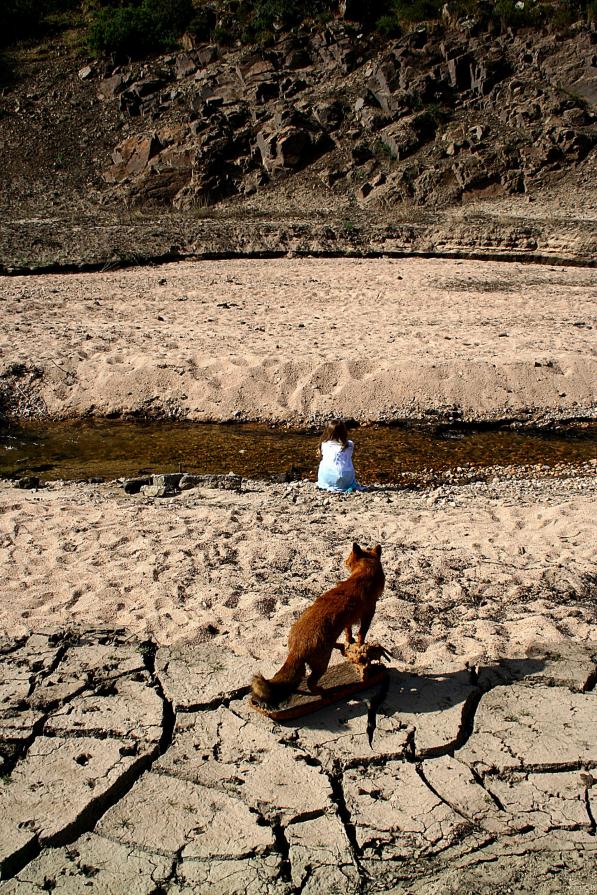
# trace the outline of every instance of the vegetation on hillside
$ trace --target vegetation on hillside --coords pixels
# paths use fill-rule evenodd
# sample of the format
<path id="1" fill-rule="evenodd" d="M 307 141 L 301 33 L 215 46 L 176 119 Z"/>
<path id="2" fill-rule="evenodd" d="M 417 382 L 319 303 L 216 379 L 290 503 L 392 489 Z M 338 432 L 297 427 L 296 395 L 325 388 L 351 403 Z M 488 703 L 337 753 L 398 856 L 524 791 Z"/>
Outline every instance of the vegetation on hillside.
<path id="1" fill-rule="evenodd" d="M 220 43 L 269 43 L 280 30 L 292 27 L 308 19 L 324 23 L 338 12 L 338 0 L 5 0 L 1 17 L 0 42 L 6 46 L 21 40 L 33 39 L 53 31 L 82 23 L 86 31 L 88 48 L 96 54 L 118 58 L 139 58 L 150 53 L 173 49 L 183 32 L 189 31 L 204 40 L 214 40 Z M 597 0 L 450 0 L 448 5 L 456 14 L 481 16 L 488 24 L 492 20 L 501 27 L 535 27 L 547 24 L 564 25 L 580 19 L 597 20 Z M 371 0 L 361 3 L 353 2 L 354 16 L 362 26 L 374 29 L 388 36 L 394 36 L 415 23 L 440 17 L 445 0 Z"/>

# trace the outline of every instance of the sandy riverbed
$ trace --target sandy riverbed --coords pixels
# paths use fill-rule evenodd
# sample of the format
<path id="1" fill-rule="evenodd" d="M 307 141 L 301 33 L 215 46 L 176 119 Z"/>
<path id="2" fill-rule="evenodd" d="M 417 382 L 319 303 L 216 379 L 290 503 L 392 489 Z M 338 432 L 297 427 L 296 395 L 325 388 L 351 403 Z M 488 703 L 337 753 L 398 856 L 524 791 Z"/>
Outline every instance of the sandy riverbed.
<path id="1" fill-rule="evenodd" d="M 227 419 L 236 416 L 295 422 L 335 413 L 367 420 L 458 410 L 469 418 L 591 416 L 595 406 L 595 298 L 597 274 L 594 270 L 443 260 L 286 260 L 203 262 L 97 274 L 2 279 L 1 367 L 18 374 L 5 377 L 22 409 L 60 415 L 148 410 L 195 418 Z M 431 664 L 523 650 L 533 641 L 595 636 L 595 482 L 585 478 L 539 482 L 480 484 L 447 491 L 388 492 L 329 499 L 310 486 L 251 485 L 240 494 L 204 489 L 161 502 L 126 496 L 115 486 L 55 485 L 33 494 L 0 487 L 0 573 L 5 583 L 0 620 L 6 634 L 66 623 L 119 625 L 163 643 L 194 636 L 231 638 L 256 656 L 282 655 L 285 633 L 295 613 L 342 574 L 342 561 L 353 540 L 383 544 L 389 585 L 373 633 L 391 644 L 402 661 Z"/>
<path id="2" fill-rule="evenodd" d="M 597 378 L 595 301 L 597 270 L 507 263 L 412 259 L 292 259 L 181 263 L 149 268 L 80 275 L 0 278 L 3 326 L 0 335 L 0 368 L 4 400 L 22 413 L 66 415 L 140 413 L 203 420 L 245 418 L 296 424 L 338 414 L 364 421 L 455 414 L 471 420 L 594 416 Z"/>
<path id="3" fill-rule="evenodd" d="M 395 893 L 517 890 L 547 895 L 562 883 L 570 893 L 587 891 L 594 864 L 594 806 L 591 813 L 597 559 L 597 479 L 589 463 L 539 479 L 505 469 L 483 482 L 337 496 L 319 492 L 313 483 L 268 484 L 246 481 L 238 491 L 199 487 L 165 499 L 125 494 L 120 485 L 55 482 L 34 492 L 0 481 L 0 640 L 8 637 L 4 719 L 15 768 L 5 792 L 7 855 L 19 857 L 6 892 L 26 892 L 55 880 L 123 879 L 133 866 L 154 892 L 165 847 L 179 892 L 240 891 L 234 881 L 276 875 L 276 891 L 287 892 L 282 865 L 304 892 L 329 889 L 341 864 L 338 892 L 393 887 Z M 19 278 L 1 280 L 0 397 L 5 407 L 34 415 L 141 412 L 214 420 L 243 417 L 298 423 L 336 413 L 364 420 L 458 414 L 470 419 L 588 417 L 595 410 L 595 271 L 412 259 L 403 261 L 300 261 L 201 263 L 84 276 Z M 370 740 L 370 707 L 358 700 L 280 730 L 237 699 L 257 668 L 268 674 L 280 665 L 291 620 L 344 574 L 343 561 L 353 541 L 382 545 L 387 584 L 369 633 L 393 654 L 389 697 L 376 711 L 375 741 Z M 131 755 L 118 724 L 130 734 L 140 716 L 159 731 L 162 757 L 144 764 L 104 803 L 102 787 L 112 755 Z M 124 652 L 132 677 L 107 690 L 83 657 Z M 22 842 L 72 825 L 77 812 L 86 819 L 74 847 L 56 848 L 57 836 L 21 857 Z M 134 645 L 146 637 L 161 645 L 151 679 Z M 510 658 L 523 674 L 549 663 L 546 680 L 516 683 Z M 213 826 L 212 799 L 221 807 L 222 846 L 202 833 Z M 154 844 L 156 809 L 174 836 Z M 226 875 L 226 884 L 191 881 L 207 868 Z M 221 861 L 230 840 L 242 842 L 240 860 Z M 220 673 L 229 681 L 214 703 L 208 686 Z M 466 663 L 483 666 L 481 690 L 463 669 Z M 171 712 L 179 691 L 188 693 L 192 704 Z M 150 869 L 131 864 L 136 846 Z M 261 820 L 253 846 L 248 833 L 257 814 Z M 52 730 L 69 730 L 58 750 Z M 272 817 L 279 835 L 262 838 Z M 63 636 L 70 627 L 83 631 L 82 640 Z M 305 784 L 305 774 L 318 776 L 315 791 Z M 19 645 L 14 640 L 28 632 L 42 632 Z M 156 681 L 171 702 L 163 708 Z M 64 715 L 66 728 L 51 726 Z"/>
<path id="4" fill-rule="evenodd" d="M 366 544 L 382 543 L 387 585 L 370 633 L 392 650 L 397 663 L 438 670 L 459 667 L 469 661 L 526 655 L 534 644 L 595 640 L 597 480 L 584 476 L 575 479 L 499 481 L 415 492 L 375 492 L 346 496 L 327 496 L 308 483 L 277 485 L 246 483 L 241 493 L 202 488 L 163 501 L 125 495 L 117 485 L 54 484 L 37 492 L 21 491 L 5 483 L 0 486 L 0 574 L 4 583 L 0 614 L 0 629 L 8 636 L 60 626 L 123 626 L 134 635 L 169 644 L 183 638 L 228 643 L 247 655 L 247 676 L 257 663 L 268 670 L 283 656 L 287 631 L 292 619 L 317 595 L 344 575 L 343 562 L 353 540 Z"/>

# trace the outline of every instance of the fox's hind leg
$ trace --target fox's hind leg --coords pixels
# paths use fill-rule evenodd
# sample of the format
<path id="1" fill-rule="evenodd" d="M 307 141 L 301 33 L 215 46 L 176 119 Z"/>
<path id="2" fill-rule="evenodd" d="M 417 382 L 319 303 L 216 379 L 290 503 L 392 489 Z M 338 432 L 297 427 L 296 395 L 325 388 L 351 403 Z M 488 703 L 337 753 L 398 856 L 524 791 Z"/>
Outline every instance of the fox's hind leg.
<path id="1" fill-rule="evenodd" d="M 350 644 L 354 642 L 354 639 L 352 633 L 352 625 L 348 624 L 349 625 L 346 625 L 344 630 L 346 639 L 346 644 Z"/>
<path id="2" fill-rule="evenodd" d="M 324 689 L 318 686 L 318 681 L 325 672 L 328 666 L 331 656 L 331 650 L 321 657 L 314 658 L 312 661 L 308 659 L 308 664 L 311 670 L 311 672 L 307 679 L 307 685 L 310 691 L 314 693 L 322 693 Z"/>

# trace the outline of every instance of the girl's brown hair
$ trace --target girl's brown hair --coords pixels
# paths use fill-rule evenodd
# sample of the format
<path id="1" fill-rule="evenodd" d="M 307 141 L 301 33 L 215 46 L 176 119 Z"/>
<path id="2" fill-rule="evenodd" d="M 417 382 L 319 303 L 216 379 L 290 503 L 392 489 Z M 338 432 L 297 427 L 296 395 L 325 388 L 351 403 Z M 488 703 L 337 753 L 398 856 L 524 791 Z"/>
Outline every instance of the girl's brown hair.
<path id="1" fill-rule="evenodd" d="M 344 450 L 348 445 L 348 433 L 345 423 L 341 420 L 332 420 L 327 426 L 320 441 L 320 445 L 327 441 L 333 441 L 342 444 Z"/>

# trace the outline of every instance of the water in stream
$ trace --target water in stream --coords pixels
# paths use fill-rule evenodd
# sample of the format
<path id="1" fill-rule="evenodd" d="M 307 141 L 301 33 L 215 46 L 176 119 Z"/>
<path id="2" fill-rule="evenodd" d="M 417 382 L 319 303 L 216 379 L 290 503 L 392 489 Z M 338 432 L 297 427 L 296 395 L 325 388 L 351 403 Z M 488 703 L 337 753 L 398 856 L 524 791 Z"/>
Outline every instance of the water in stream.
<path id="1" fill-rule="evenodd" d="M 198 474 L 236 473 L 248 478 L 267 479 L 284 473 L 295 466 L 301 477 L 315 479 L 319 434 L 250 424 L 205 424 L 174 422 L 148 422 L 113 420 L 81 421 L 37 424 L 0 431 L 0 476 L 13 478 L 34 474 L 45 480 L 84 480 L 92 478 L 113 479 L 155 472 L 183 471 Z M 405 427 L 361 427 L 350 432 L 355 444 L 354 462 L 359 480 L 366 483 L 399 481 L 403 473 L 416 475 L 426 471 L 442 473 L 456 468 L 538 464 L 553 466 L 559 463 L 581 463 L 597 458 L 597 424 L 591 423 L 552 431 L 477 430 Z"/>

